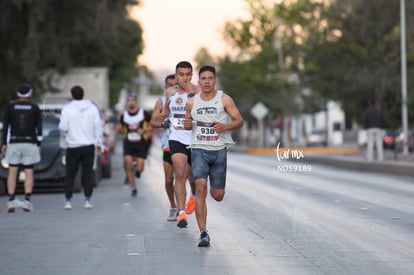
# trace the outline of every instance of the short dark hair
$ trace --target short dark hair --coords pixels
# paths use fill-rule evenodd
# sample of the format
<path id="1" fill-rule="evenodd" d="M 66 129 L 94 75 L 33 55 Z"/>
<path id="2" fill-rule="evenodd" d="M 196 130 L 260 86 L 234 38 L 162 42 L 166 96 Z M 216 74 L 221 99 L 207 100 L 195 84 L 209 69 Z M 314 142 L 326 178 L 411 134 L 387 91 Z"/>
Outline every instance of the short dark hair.
<path id="1" fill-rule="evenodd" d="M 186 61 L 183 61 L 179 62 L 176 66 L 176 71 L 180 68 L 191 68 L 189 69 L 193 70 L 193 68 L 190 62 Z"/>
<path id="2" fill-rule="evenodd" d="M 199 70 L 199 77 L 203 72 L 208 71 L 212 72 L 214 75 L 215 77 L 216 75 L 216 70 L 214 66 L 208 65 L 206 65 L 202 66 Z"/>
<path id="3" fill-rule="evenodd" d="M 167 84 L 168 80 L 175 80 L 175 74 L 170 74 L 166 76 L 165 79 L 165 84 Z"/>
<path id="4" fill-rule="evenodd" d="M 71 93 L 72 97 L 76 100 L 80 100 L 83 99 L 84 95 L 84 91 L 82 87 L 78 85 L 71 87 Z"/>

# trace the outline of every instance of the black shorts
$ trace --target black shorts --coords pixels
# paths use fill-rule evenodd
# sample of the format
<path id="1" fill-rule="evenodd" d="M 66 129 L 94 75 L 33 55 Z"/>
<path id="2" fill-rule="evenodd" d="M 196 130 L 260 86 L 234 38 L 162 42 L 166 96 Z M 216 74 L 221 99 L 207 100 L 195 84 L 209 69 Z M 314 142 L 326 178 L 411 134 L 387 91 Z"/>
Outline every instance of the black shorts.
<path id="1" fill-rule="evenodd" d="M 124 142 L 124 146 L 123 148 L 124 152 L 124 156 L 127 155 L 133 156 L 133 157 L 146 159 L 148 154 L 149 148 L 149 146 L 147 142 L 140 142 L 134 143 L 128 142 Z"/>
<path id="2" fill-rule="evenodd" d="M 176 153 L 181 153 L 187 155 L 187 161 L 190 166 L 191 166 L 191 149 L 187 147 L 189 147 L 189 145 L 181 144 L 183 143 L 173 140 L 169 140 L 169 144 L 170 152 L 171 156 Z"/>
<path id="3" fill-rule="evenodd" d="M 170 151 L 163 150 L 163 161 L 168 163 L 172 164 L 171 154 Z"/>

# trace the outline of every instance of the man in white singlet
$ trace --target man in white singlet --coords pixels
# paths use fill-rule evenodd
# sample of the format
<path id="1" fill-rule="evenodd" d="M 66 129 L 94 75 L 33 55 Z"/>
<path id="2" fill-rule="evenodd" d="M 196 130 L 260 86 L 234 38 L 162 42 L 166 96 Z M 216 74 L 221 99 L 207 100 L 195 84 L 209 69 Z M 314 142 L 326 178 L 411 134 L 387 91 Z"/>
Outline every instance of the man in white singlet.
<path id="1" fill-rule="evenodd" d="M 162 124 L 160 121 L 160 117 L 164 106 L 166 102 L 166 96 L 162 95 L 155 103 L 151 119 L 151 124 L 152 128 L 161 128 L 161 144 L 163 163 L 164 172 L 165 180 L 165 188 L 170 205 L 170 212 L 167 221 L 176 221 L 177 211 L 178 211 L 176 201 L 175 203 L 174 182 L 174 173 L 172 161 L 170 152 L 169 143 L 170 121 L 167 117 Z M 164 88 L 166 92 L 168 88 L 175 86 L 176 84 L 175 74 L 170 74 L 165 77 L 165 83 Z"/>
<path id="2" fill-rule="evenodd" d="M 191 140 L 191 131 L 185 129 L 183 124 L 186 112 L 186 103 L 189 97 L 199 91 L 198 87 L 195 87 L 191 82 L 193 71 L 192 65 L 186 61 L 181 61 L 176 66 L 176 75 L 177 85 L 166 92 L 167 99 L 161 119 L 161 122 L 170 115 L 171 124 L 170 129 L 169 144 L 175 175 L 175 192 L 178 209 L 177 226 L 184 229 L 188 225 L 187 218 L 187 214 L 191 214 L 195 208 L 195 188 L 194 181 L 191 170 L 191 151 L 189 147 Z M 186 188 L 185 183 L 187 178 L 189 179 L 192 193 L 186 205 L 185 206 L 186 194 Z"/>
<path id="3" fill-rule="evenodd" d="M 192 157 L 192 170 L 196 186 L 196 205 L 195 209 L 197 222 L 200 230 L 200 236 L 198 246 L 210 246 L 210 238 L 206 229 L 207 211 L 206 198 L 207 196 L 207 178 L 209 178 L 210 184 L 210 194 L 217 201 L 222 201 L 225 192 L 227 161 L 227 147 L 234 143 L 231 137 L 231 131 L 239 128 L 243 126 L 243 119 L 240 113 L 231 97 L 219 90 L 215 90 L 216 78 L 216 72 L 214 66 L 202 66 L 199 71 L 199 85 L 202 91 L 187 101 L 186 116 L 184 123 L 185 129 L 192 129 L 191 151 Z"/>

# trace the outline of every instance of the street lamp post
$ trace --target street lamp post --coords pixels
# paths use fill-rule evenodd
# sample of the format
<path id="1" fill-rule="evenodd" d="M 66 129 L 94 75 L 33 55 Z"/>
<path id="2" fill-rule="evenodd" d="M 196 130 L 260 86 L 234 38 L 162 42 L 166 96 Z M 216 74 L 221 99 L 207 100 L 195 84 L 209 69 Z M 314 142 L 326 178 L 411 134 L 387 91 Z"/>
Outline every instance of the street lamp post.
<path id="1" fill-rule="evenodd" d="M 406 66 L 406 31 L 405 8 L 405 0 L 400 0 L 400 25 L 401 35 L 400 33 L 401 41 L 401 84 L 402 116 L 403 138 L 403 155 L 408 155 L 408 127 L 407 104 L 407 89 Z"/>
<path id="2" fill-rule="evenodd" d="M 286 94 L 285 83 L 286 79 L 284 59 L 283 49 L 283 45 L 281 27 L 283 20 L 279 18 L 275 19 L 276 28 L 277 28 L 275 33 L 276 35 L 276 46 L 278 61 L 278 63 L 280 71 L 280 77 L 282 80 L 282 88 L 281 92 L 283 100 L 284 102 L 286 99 Z M 282 110 L 282 114 L 284 118 L 282 121 L 282 138 L 281 136 L 282 143 L 286 148 L 290 143 L 288 132 L 290 130 L 286 119 L 286 107 L 287 106 L 283 105 L 281 106 Z"/>
<path id="3" fill-rule="evenodd" d="M 276 39 L 278 56 L 278 60 L 279 68 L 281 72 L 283 80 L 285 80 L 285 75 L 283 50 L 282 33 L 281 35 L 280 27 L 282 23 L 282 20 L 278 18 L 275 20 L 277 28 L 276 33 Z"/>

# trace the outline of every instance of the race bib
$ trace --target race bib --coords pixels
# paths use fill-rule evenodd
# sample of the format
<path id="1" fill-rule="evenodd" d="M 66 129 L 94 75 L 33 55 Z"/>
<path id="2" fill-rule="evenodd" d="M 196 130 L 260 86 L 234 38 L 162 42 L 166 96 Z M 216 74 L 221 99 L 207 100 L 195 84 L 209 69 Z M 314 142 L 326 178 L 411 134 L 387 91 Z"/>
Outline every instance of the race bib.
<path id="1" fill-rule="evenodd" d="M 197 121 L 196 124 L 196 136 L 197 140 L 202 141 L 214 141 L 218 140 L 218 134 L 214 129 L 214 123 L 210 123 Z"/>
<path id="2" fill-rule="evenodd" d="M 137 142 L 141 140 L 141 136 L 137 133 L 135 132 L 131 132 L 133 133 L 128 133 L 127 137 L 129 141 L 133 142 Z"/>
<path id="3" fill-rule="evenodd" d="M 184 126 L 185 114 L 174 114 L 172 118 L 172 124 L 175 129 L 180 130 L 185 130 Z"/>

